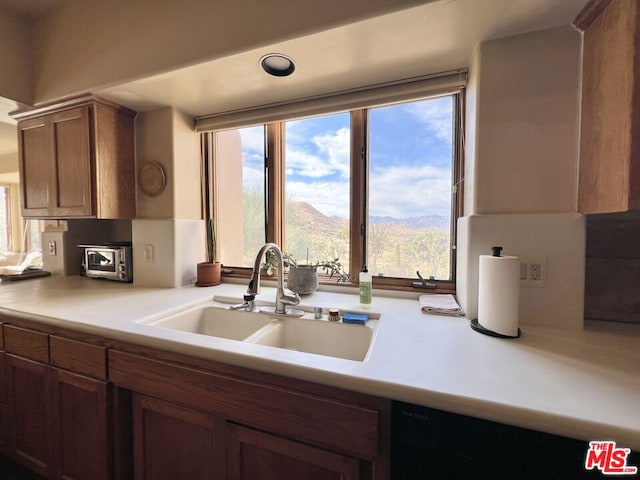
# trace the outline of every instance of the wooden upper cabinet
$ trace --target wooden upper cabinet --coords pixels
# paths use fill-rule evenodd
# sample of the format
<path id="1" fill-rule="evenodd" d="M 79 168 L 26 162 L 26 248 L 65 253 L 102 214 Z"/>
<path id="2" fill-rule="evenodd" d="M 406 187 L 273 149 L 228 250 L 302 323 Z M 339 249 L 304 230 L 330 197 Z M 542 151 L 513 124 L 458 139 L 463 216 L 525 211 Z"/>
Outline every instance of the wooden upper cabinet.
<path id="1" fill-rule="evenodd" d="M 581 213 L 603 213 L 620 212 L 640 209 L 640 80 L 637 76 L 640 71 L 640 15 L 639 4 L 634 0 L 591 0 L 575 20 L 574 25 L 584 32 L 583 43 L 582 101 L 578 206 Z"/>
<path id="2" fill-rule="evenodd" d="M 86 217 L 113 219 L 127 219 L 135 217 L 134 112 L 89 95 L 61 105 L 54 105 L 13 114 L 18 121 L 20 172 L 22 188 L 22 216 L 28 218 L 63 218 Z"/>
<path id="3" fill-rule="evenodd" d="M 51 115 L 51 126 L 53 142 L 52 158 L 53 162 L 49 185 L 51 189 L 50 207 L 52 211 L 52 215 L 57 217 L 78 216 L 92 216 L 92 189 L 90 135 L 90 106 L 83 106 Z"/>

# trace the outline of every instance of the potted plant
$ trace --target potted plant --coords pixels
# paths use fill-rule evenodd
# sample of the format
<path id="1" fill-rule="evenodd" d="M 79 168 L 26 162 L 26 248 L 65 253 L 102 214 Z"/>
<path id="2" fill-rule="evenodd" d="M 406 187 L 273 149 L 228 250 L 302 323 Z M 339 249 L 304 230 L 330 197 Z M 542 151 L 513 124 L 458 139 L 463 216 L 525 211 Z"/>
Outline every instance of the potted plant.
<path id="1" fill-rule="evenodd" d="M 312 293 L 317 289 L 319 284 L 317 274 L 317 269 L 315 265 L 306 264 L 304 265 L 298 265 L 293 256 L 287 253 L 285 265 L 289 267 L 287 282 L 287 287 L 292 291 L 300 295 L 304 295 Z"/>
<path id="2" fill-rule="evenodd" d="M 207 250 L 208 258 L 206 262 L 201 262 L 197 264 L 197 277 L 196 286 L 213 286 L 221 284 L 221 263 L 216 262 L 216 242 L 214 220 L 210 218 L 207 222 Z"/>
<path id="3" fill-rule="evenodd" d="M 287 259 L 284 264 L 289 267 L 289 271 L 287 285 L 289 289 L 301 295 L 312 293 L 318 288 L 319 282 L 317 274 L 318 269 L 320 269 L 331 278 L 336 278 L 338 282 L 346 282 L 350 280 L 349 275 L 343 271 L 343 267 L 338 258 L 327 260 L 322 260 L 312 264 L 299 265 L 291 255 L 287 255 Z"/>
<path id="4" fill-rule="evenodd" d="M 350 281 L 350 275 L 343 271 L 343 267 L 337 256 L 336 258 L 329 260 L 317 261 L 315 265 L 316 271 L 319 267 L 321 269 L 332 278 L 336 277 L 338 282 L 346 282 Z"/>

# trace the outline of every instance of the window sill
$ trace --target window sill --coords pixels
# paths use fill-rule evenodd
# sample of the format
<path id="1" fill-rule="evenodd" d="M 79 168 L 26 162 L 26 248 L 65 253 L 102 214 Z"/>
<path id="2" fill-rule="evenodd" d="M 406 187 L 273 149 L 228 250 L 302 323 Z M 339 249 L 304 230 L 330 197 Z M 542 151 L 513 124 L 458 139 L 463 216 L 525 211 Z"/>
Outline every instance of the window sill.
<path id="1" fill-rule="evenodd" d="M 456 294 L 454 282 L 448 281 L 436 280 L 436 288 L 421 288 L 413 287 L 412 284 L 417 279 L 396 278 L 380 276 L 373 276 L 373 288 L 380 290 L 411 292 L 423 294 L 430 293 Z M 335 277 L 319 274 L 319 284 L 323 286 L 329 286 L 339 288 L 354 288 L 358 286 L 358 282 L 346 281 L 340 281 Z M 245 279 L 248 283 L 252 274 L 252 269 L 243 267 L 228 267 L 231 272 L 223 273 L 223 278 L 236 279 Z M 264 280 L 276 282 L 277 278 L 275 274 L 270 276 L 264 274 L 260 277 Z M 284 278 L 286 283 L 287 276 L 286 272 Z"/>

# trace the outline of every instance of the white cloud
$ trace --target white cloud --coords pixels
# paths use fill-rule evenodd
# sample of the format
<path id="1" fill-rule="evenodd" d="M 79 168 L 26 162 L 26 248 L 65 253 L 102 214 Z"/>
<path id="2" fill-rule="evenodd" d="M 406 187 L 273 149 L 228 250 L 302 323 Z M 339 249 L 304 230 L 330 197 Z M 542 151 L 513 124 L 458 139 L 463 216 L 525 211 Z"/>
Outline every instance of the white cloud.
<path id="1" fill-rule="evenodd" d="M 450 214 L 451 190 L 451 173 L 449 169 L 437 168 L 430 166 L 424 166 L 420 168 L 400 167 L 380 168 L 372 172 L 370 180 L 370 201 L 369 210 L 371 216 L 388 216 L 396 218 L 403 218 L 434 214 L 446 216 Z"/>
<path id="2" fill-rule="evenodd" d="M 341 128 L 336 131 L 313 136 L 307 141 L 316 146 L 317 154 L 304 149 L 304 144 L 299 149 L 298 142 L 289 141 L 286 153 L 286 162 L 287 174 L 296 175 L 312 178 L 319 178 L 337 174 L 344 178 L 348 178 L 350 171 L 350 130 L 346 128 Z M 294 132 L 293 137 L 298 138 L 301 132 Z"/>
<path id="3" fill-rule="evenodd" d="M 246 151 L 251 154 L 259 154 L 264 157 L 264 126 L 257 126 L 255 127 L 243 128 L 239 130 L 241 138 L 243 151 Z"/>
<path id="4" fill-rule="evenodd" d="M 243 180 L 243 189 L 251 191 L 257 188 L 262 188 L 264 184 L 264 170 L 250 167 L 245 167 L 242 172 Z"/>
<path id="5" fill-rule="evenodd" d="M 449 170 L 426 166 L 418 169 L 407 167 L 394 167 L 377 169 L 371 174 L 370 185 L 370 216 L 387 216 L 399 219 L 427 215 L 450 216 L 451 200 L 451 179 Z M 287 182 L 286 193 L 291 200 L 307 202 L 326 215 L 349 218 L 349 183 L 345 181 L 325 182 Z"/>
<path id="6" fill-rule="evenodd" d="M 337 181 L 333 182 L 288 182 L 286 185 L 286 197 L 294 201 L 305 201 L 327 216 L 336 216 L 344 218 L 349 218 L 349 193 L 350 195 L 349 183 L 345 181 Z"/>
<path id="7" fill-rule="evenodd" d="M 426 128 L 431 135 L 448 142 L 452 142 L 452 102 L 451 97 L 441 97 L 443 98 L 434 99 L 408 104 L 406 107 L 407 112 L 419 120 Z"/>

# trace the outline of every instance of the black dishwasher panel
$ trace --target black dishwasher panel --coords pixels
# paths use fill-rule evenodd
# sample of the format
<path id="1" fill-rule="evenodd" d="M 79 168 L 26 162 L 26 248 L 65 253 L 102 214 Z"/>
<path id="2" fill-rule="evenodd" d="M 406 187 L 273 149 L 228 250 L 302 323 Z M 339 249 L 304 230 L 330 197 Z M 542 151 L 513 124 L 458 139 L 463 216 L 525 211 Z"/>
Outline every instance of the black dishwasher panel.
<path id="1" fill-rule="evenodd" d="M 597 469 L 589 471 L 584 468 L 585 458 L 589 447 L 587 442 L 455 414 L 400 402 L 392 402 L 391 454 L 392 480 L 466 479 L 479 480 L 517 479 L 522 480 L 568 480 L 604 478 L 640 478 L 640 475 L 604 475 Z M 626 464 L 640 466 L 640 455 L 632 452 Z"/>

